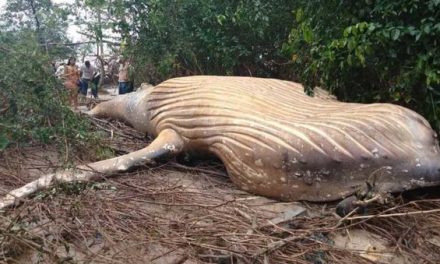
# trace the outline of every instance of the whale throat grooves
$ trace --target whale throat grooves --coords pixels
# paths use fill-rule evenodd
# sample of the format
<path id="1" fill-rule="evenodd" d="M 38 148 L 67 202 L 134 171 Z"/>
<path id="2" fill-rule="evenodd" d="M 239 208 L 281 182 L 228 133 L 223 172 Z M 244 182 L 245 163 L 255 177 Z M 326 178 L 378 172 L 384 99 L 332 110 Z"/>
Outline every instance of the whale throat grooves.
<path id="1" fill-rule="evenodd" d="M 194 76 L 171 79 L 162 83 L 152 89 L 147 100 L 150 122 L 157 132 L 170 128 L 178 132 L 187 142 L 188 149 L 201 150 L 208 150 L 218 156 L 224 163 L 232 180 L 242 189 L 262 195 L 288 200 L 312 200 L 321 201 L 337 199 L 353 193 L 358 186 L 364 184 L 367 176 L 379 169 L 380 173 L 389 176 L 379 177 L 390 190 L 396 189 L 393 179 L 398 183 L 403 170 L 417 175 L 417 163 L 426 164 L 438 155 L 438 147 L 434 133 L 425 119 L 409 109 L 389 104 L 367 104 L 345 103 L 306 96 L 302 85 L 293 82 L 271 79 L 243 77 Z M 410 177 L 404 175 L 402 179 Z"/>

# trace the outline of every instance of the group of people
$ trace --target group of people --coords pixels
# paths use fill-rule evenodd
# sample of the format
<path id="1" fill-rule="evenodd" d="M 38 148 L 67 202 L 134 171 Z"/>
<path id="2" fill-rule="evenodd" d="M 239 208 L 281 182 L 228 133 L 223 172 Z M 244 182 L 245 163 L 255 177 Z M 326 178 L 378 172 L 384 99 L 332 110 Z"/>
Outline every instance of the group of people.
<path id="1" fill-rule="evenodd" d="M 78 69 L 75 57 L 70 57 L 64 68 L 63 78 L 65 79 L 64 86 L 69 92 L 69 103 L 76 111 L 78 108 L 78 95 L 86 98 L 89 85 L 91 86 L 91 92 L 94 98 L 98 99 L 98 86 L 100 79 L 100 74 L 90 62 L 91 61 L 85 61 L 83 65 Z M 133 82 L 131 77 L 132 73 L 132 69 L 127 60 L 121 59 L 119 61 L 118 81 L 119 83 L 119 94 L 125 94 L 133 91 Z"/>

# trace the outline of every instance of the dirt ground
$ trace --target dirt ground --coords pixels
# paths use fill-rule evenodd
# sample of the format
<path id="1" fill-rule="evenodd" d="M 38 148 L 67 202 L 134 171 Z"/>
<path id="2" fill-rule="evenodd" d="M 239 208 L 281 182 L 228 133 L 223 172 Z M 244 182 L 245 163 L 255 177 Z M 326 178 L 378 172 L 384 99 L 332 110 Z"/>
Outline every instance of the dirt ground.
<path id="1" fill-rule="evenodd" d="M 252 195 L 237 189 L 228 178 L 221 163 L 217 161 L 201 161 L 192 166 L 171 160 L 151 166 L 140 167 L 128 173 L 119 174 L 88 184 L 80 183 L 56 186 L 25 200 L 22 205 L 0 213 L 0 262 L 11 263 L 196 263 L 440 263 L 440 188 L 397 195 L 392 205 L 372 207 L 362 215 L 340 218 L 334 212 L 335 204 L 283 203 Z M 0 154 L 0 195 L 40 176 L 63 167 L 68 157 L 62 156 L 55 146 L 29 146 L 18 149 L 11 148 Z M 107 143 L 117 155 L 140 148 L 148 143 L 144 136 L 120 123 L 115 122 L 94 120 L 95 125 L 107 138 Z M 93 157 L 86 151 L 74 158 L 77 164 L 88 163 Z"/>

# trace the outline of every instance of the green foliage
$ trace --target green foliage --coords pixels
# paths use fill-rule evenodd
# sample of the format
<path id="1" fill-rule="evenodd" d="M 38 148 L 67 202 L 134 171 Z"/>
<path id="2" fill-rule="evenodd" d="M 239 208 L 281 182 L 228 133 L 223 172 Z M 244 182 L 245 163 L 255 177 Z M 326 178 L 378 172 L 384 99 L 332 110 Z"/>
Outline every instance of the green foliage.
<path id="1" fill-rule="evenodd" d="M 5 134 L 0 133 L 0 151 L 4 150 L 8 145 L 9 144 L 9 140 L 7 139 Z"/>
<path id="2" fill-rule="evenodd" d="M 108 10 L 112 6 L 113 2 L 102 0 L 88 0 L 84 1 L 76 1 L 76 4 L 70 7 L 75 8 L 75 23 L 83 28 L 80 33 L 85 36 L 92 40 L 97 41 L 98 45 L 102 40 L 103 42 L 105 37 L 104 31 L 105 31 L 111 28 L 113 24 L 112 20 L 116 18 L 104 11 Z M 111 19 L 106 19 L 111 16 Z"/>
<path id="3" fill-rule="evenodd" d="M 79 147 L 94 138 L 90 131 L 90 126 L 88 122 L 72 112 L 66 104 L 66 93 L 60 81 L 54 76 L 50 58 L 42 49 L 38 42 L 37 37 L 32 31 L 26 30 L 15 32 L 0 32 L 0 39 L 0 84 L 0 108 L 2 112 L 0 116 L 0 151 L 9 145 L 37 142 L 42 143 L 57 143 L 63 146 L 60 150 L 69 152 L 73 149 L 72 145 Z"/>
<path id="4" fill-rule="evenodd" d="M 34 33 L 37 41 L 44 51 L 52 56 L 61 56 L 69 53 L 72 51 L 67 47 L 54 44 L 69 42 L 64 32 L 66 31 L 69 12 L 69 10 L 65 8 L 55 4 L 50 0 L 8 0 L 4 12 L 0 13 L 0 15 L 7 28 L 7 31 L 13 31 L 28 30 Z"/>
<path id="5" fill-rule="evenodd" d="M 68 14 L 67 10 L 55 5 L 49 0 L 9 0 L 6 5 L 6 9 L 0 14 L 3 19 L 0 26 L 0 151 L 4 149 L 9 145 L 19 145 L 33 143 L 47 143 L 60 145 L 60 151 L 65 153 L 65 162 L 68 162 L 69 152 L 87 144 L 95 141 L 96 137 L 91 132 L 89 123 L 85 120 L 71 111 L 66 103 L 67 95 L 62 83 L 55 77 L 52 61 L 60 57 L 66 58 L 71 50 L 53 45 L 53 42 L 64 42 L 68 39 L 65 34 L 66 22 Z"/>
<path id="6" fill-rule="evenodd" d="M 294 9 L 295 23 L 288 41 L 283 48 L 284 53 L 293 59 L 295 74 L 309 87 L 319 84 L 336 93 L 339 99 L 364 102 L 382 101 L 398 103 L 412 108 L 429 119 L 436 129 L 440 130 L 440 0 L 419 1 L 415 0 L 369 0 L 361 1 L 333 0 L 331 1 L 297 1 Z"/>
<path id="7" fill-rule="evenodd" d="M 127 26 L 126 20 L 122 19 L 120 24 L 114 26 L 119 30 L 130 30 L 138 39 L 127 39 L 127 56 L 132 57 L 139 74 L 150 77 L 150 81 L 155 82 L 177 75 L 202 74 L 276 76 L 280 73 L 276 62 L 287 61 L 279 52 L 281 46 L 287 37 L 292 24 L 290 11 L 293 7 L 292 1 L 284 0 L 257 1 L 253 0 L 227 1 L 199 0 L 182 1 L 172 0 L 161 1 L 157 0 L 145 1 L 132 0 L 126 7 L 129 13 L 133 14 L 131 26 Z M 121 11 L 114 10 L 115 15 Z"/>
<path id="8" fill-rule="evenodd" d="M 94 158 L 97 160 L 102 160 L 111 158 L 115 157 L 115 153 L 114 150 L 106 146 L 97 146 L 95 150 Z"/>

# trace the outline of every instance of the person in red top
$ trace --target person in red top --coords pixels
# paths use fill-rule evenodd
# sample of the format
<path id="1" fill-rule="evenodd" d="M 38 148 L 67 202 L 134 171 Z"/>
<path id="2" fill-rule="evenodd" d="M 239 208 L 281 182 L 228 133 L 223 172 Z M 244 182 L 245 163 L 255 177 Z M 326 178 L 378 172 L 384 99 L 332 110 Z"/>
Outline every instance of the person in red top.
<path id="1" fill-rule="evenodd" d="M 75 110 L 79 109 L 78 108 L 78 99 L 79 85 L 78 87 L 80 77 L 80 73 L 77 66 L 76 65 L 76 60 L 74 57 L 70 57 L 64 69 L 64 73 L 63 76 L 65 79 L 64 85 L 67 90 L 68 90 L 69 94 L 69 101 L 70 105 L 74 107 Z"/>

